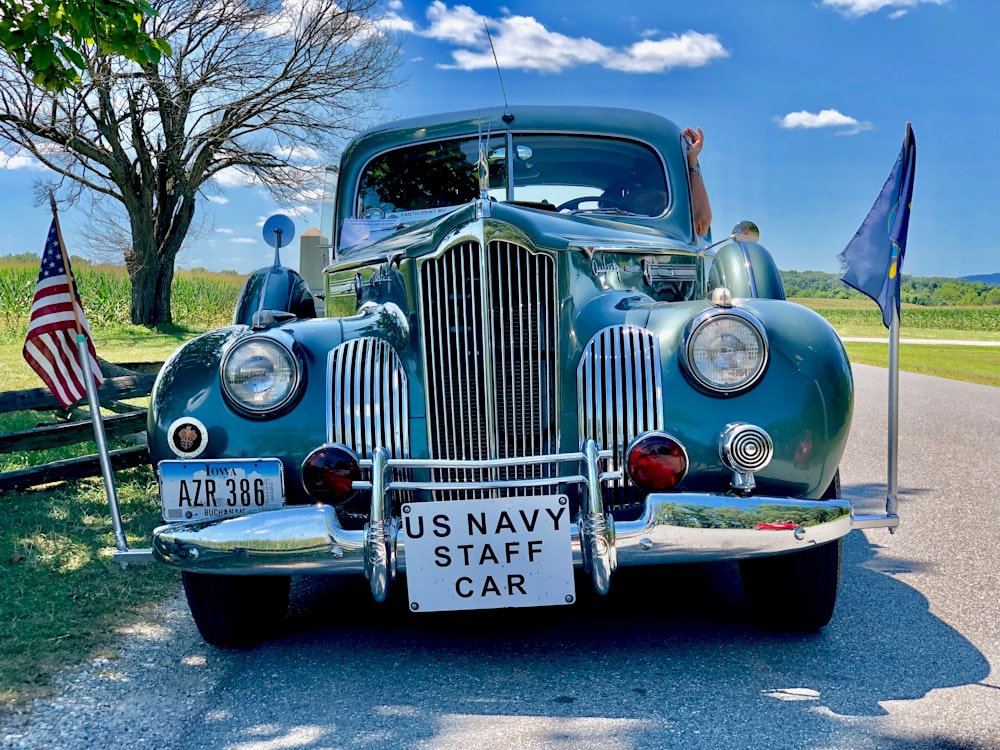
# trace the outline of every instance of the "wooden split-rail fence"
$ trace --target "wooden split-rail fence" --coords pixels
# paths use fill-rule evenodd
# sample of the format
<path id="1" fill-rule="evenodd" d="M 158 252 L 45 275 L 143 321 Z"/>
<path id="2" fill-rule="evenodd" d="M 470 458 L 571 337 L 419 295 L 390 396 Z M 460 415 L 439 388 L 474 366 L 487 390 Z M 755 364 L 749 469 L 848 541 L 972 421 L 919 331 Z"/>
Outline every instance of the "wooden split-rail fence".
<path id="1" fill-rule="evenodd" d="M 134 445 L 110 451 L 111 468 L 115 471 L 148 463 L 148 451 L 145 440 L 147 410 L 123 402 L 127 400 L 148 396 L 161 363 L 136 363 L 116 366 L 115 372 L 129 371 L 130 374 L 108 377 L 98 390 L 98 396 L 102 409 L 113 412 L 103 418 L 105 434 L 110 444 L 114 439 L 132 436 Z M 0 435 L 0 454 L 67 446 L 94 439 L 93 427 L 86 400 L 69 410 L 66 422 L 39 426 L 32 429 Z M 0 491 L 15 490 L 46 483 L 101 475 L 100 457 L 96 454 L 61 460 L 17 470 L 0 473 Z M 46 387 L 0 394 L 0 414 L 26 410 L 45 411 L 60 411 L 64 410 Z"/>

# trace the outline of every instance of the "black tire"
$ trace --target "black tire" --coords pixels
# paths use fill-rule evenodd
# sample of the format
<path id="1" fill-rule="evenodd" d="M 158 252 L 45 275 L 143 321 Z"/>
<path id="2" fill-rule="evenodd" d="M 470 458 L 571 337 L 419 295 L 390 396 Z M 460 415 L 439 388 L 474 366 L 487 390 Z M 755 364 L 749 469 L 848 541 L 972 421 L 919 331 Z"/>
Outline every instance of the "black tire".
<path id="1" fill-rule="evenodd" d="M 225 648 L 245 647 L 261 643 L 276 633 L 286 617 L 290 590 L 290 576 L 237 576 L 183 572 L 182 577 L 189 608 L 200 633 L 205 641 L 214 646 Z"/>
<path id="2" fill-rule="evenodd" d="M 828 624 L 834 612 L 839 586 L 843 543 L 839 540 L 797 552 L 740 561 L 740 571 L 746 600 L 751 618 L 758 625 L 772 629 L 795 631 L 815 631 Z M 833 499 L 841 497 L 839 469 L 822 499 Z"/>

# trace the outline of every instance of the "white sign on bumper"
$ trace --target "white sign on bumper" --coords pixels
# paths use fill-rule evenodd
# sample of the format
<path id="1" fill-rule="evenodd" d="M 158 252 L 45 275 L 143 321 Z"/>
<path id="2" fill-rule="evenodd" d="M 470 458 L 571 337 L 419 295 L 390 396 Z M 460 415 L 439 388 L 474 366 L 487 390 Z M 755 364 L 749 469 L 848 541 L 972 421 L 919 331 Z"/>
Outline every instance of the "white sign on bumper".
<path id="1" fill-rule="evenodd" d="M 542 606 L 572 603 L 575 599 L 569 505 L 565 495 L 438 502 L 406 503 L 402 509 L 402 525 L 407 583 L 411 610 L 420 612 Z"/>

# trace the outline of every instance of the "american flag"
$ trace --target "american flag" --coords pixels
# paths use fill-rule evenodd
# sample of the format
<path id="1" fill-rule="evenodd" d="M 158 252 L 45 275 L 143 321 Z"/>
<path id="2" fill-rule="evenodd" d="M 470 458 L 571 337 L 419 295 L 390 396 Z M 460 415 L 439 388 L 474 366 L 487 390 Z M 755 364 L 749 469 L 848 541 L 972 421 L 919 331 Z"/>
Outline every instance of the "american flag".
<path id="1" fill-rule="evenodd" d="M 64 263 L 57 217 L 53 217 L 41 262 L 41 267 L 31 310 L 29 325 L 23 350 L 24 358 L 47 385 L 59 402 L 66 408 L 87 396 L 84 371 L 80 361 L 77 334 L 78 323 L 86 338 L 91 370 L 97 386 L 105 381 L 97 360 L 89 328 L 73 282 L 71 269 Z"/>

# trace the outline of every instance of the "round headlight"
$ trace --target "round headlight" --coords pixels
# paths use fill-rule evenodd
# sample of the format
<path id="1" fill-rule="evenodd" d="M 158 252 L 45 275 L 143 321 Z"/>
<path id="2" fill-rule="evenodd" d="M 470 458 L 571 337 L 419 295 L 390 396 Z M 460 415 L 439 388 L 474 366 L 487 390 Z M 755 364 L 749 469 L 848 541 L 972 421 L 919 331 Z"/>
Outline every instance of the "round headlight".
<path id="1" fill-rule="evenodd" d="M 252 338 L 239 343 L 227 353 L 222 363 L 222 382 L 225 393 L 237 407 L 256 414 L 264 414 L 278 409 L 290 400 L 295 393 L 299 378 L 298 363 L 290 351 L 280 344 L 268 338 Z"/>
<path id="2" fill-rule="evenodd" d="M 746 389 L 757 381 L 765 369 L 768 355 L 767 342 L 763 327 L 756 319 L 744 311 L 733 308 L 723 312 L 707 311 L 693 321 L 684 352 L 686 368 L 692 377 L 702 386 L 710 390 L 722 393 L 731 393 Z"/>

